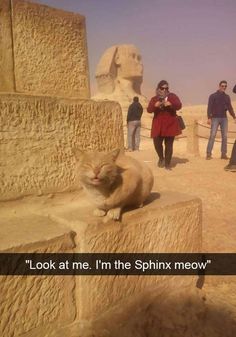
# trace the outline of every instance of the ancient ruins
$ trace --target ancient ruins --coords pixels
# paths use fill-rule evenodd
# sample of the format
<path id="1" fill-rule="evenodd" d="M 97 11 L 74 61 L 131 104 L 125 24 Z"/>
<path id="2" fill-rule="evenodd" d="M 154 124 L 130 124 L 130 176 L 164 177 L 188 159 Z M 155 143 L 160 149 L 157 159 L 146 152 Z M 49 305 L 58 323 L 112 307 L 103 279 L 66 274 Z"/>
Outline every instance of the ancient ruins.
<path id="1" fill-rule="evenodd" d="M 143 81 L 143 67 L 142 58 L 140 53 L 136 46 L 123 44 L 124 45 L 116 45 L 107 49 L 101 57 L 96 69 L 96 78 L 98 93 L 92 98 L 102 100 L 110 100 L 119 102 L 124 113 L 126 113 L 128 107 L 132 102 L 134 96 L 138 96 L 141 104 L 145 106 L 147 105 L 147 98 L 141 94 L 141 85 Z"/>
<path id="2" fill-rule="evenodd" d="M 171 190 L 162 192 L 153 191 L 148 204 L 141 208 L 126 212 L 118 224 L 111 221 L 105 223 L 91 215 L 91 206 L 77 183 L 73 147 L 105 151 L 118 147 L 124 149 L 122 114 L 120 105 L 116 102 L 91 100 L 90 96 L 85 18 L 81 14 L 67 12 L 41 5 L 20 0 L 2 0 L 0 4 L 0 72 L 2 80 L 0 84 L 0 116 L 1 120 L 0 141 L 1 162 L 0 171 L 0 211 L 2 223 L 0 229 L 0 252 L 43 252 L 64 253 L 68 252 L 109 253 L 200 252 L 202 247 L 202 208 L 200 199 Z M 0 335 L 6 337 L 23 337 L 98 336 L 102 337 L 141 336 L 148 330 L 151 337 L 156 337 L 156 331 L 161 331 L 162 336 L 190 337 L 190 330 L 197 331 L 205 312 L 203 291 L 195 287 L 202 279 L 197 276 L 99 276 L 9 276 L 0 277 L 1 298 L 0 305 Z M 107 62 L 100 61 L 97 71 L 99 94 L 119 99 L 127 105 L 135 94 L 146 100 L 141 94 L 142 73 L 143 68 L 139 51 L 132 45 L 114 46 L 103 55 Z"/>

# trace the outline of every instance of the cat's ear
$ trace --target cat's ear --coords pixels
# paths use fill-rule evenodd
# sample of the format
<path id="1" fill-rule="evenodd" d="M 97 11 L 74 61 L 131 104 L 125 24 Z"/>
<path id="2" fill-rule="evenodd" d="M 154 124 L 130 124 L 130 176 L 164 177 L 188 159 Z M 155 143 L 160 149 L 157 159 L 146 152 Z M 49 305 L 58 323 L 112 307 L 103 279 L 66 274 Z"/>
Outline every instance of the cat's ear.
<path id="1" fill-rule="evenodd" d="M 76 161 L 82 161 L 83 157 L 84 157 L 85 151 L 81 150 L 82 149 L 73 148 L 72 151 L 73 155 L 74 154 Z"/>
<path id="2" fill-rule="evenodd" d="M 108 153 L 109 155 L 112 159 L 114 162 L 116 160 L 120 152 L 120 149 L 116 148 L 118 149 L 115 149 L 111 151 Z"/>

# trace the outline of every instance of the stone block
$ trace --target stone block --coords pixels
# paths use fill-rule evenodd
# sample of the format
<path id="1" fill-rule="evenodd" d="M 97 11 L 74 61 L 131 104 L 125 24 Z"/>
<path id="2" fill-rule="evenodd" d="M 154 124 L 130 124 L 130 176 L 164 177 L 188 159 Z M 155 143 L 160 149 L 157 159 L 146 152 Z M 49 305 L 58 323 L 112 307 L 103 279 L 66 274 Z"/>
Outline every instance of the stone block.
<path id="1" fill-rule="evenodd" d="M 12 30 L 11 11 L 11 6 L 9 0 L 1 0 L 0 3 L 0 79 L 1 77 L 0 86 L 0 91 L 6 91 L 11 92 L 15 91 L 14 67 L 13 52 Z"/>
<path id="2" fill-rule="evenodd" d="M 75 284 L 75 280 L 73 276 L 0 276 L 1 299 L 0 304 L 0 311 L 1 315 L 0 326 L 0 335 L 5 337 L 22 336 L 35 336 L 38 332 L 40 336 L 46 336 L 47 332 L 68 324 L 74 321 L 76 313 L 76 306 L 74 294 Z M 17 207 L 15 216 L 7 217 L 7 213 L 1 210 L 1 220 L 0 253 L 9 252 L 20 253 L 35 252 L 39 253 L 50 252 L 59 253 L 72 251 L 74 247 L 73 233 L 67 228 L 44 216 L 40 216 L 23 214 L 18 215 Z"/>
<path id="3" fill-rule="evenodd" d="M 201 220 L 201 200 L 182 194 L 166 191 L 161 194 L 153 193 L 148 202 L 143 208 L 128 211 L 124 213 L 121 222 L 110 221 L 106 222 L 91 215 L 93 207 L 83 193 L 78 192 L 57 194 L 53 197 L 46 196 L 25 198 L 18 200 L 0 203 L 0 210 L 2 222 L 0 233 L 0 245 L 1 251 L 30 252 L 56 252 L 101 253 L 169 253 L 200 252 L 202 235 Z M 63 331 L 71 322 L 81 324 L 99 319 L 116 308 L 120 311 L 127 303 L 147 306 L 151 303 L 150 294 L 160 294 L 163 298 L 171 291 L 177 294 L 184 289 L 194 290 L 196 286 L 197 276 L 119 276 L 78 276 L 74 278 L 69 276 L 25 277 L 1 277 L 0 286 L 4 290 L 0 308 L 3 319 L 0 324 L 0 334 L 7 337 L 21 335 L 25 337 L 38 337 L 58 331 Z M 145 298 L 144 304 L 140 298 Z"/>
<path id="4" fill-rule="evenodd" d="M 102 219 L 91 216 L 92 208 L 89 204 L 83 201 L 83 197 L 78 197 L 70 201 L 66 198 L 65 204 L 70 205 L 69 209 L 64 207 L 45 207 L 44 212 L 49 212 L 52 218 L 71 227 L 77 234 L 76 239 L 76 251 L 90 253 L 182 253 L 201 252 L 202 237 L 201 218 L 201 201 L 183 194 L 170 192 L 165 192 L 160 197 L 146 205 L 141 209 L 130 211 L 123 214 L 122 222 L 111 222 L 103 223 Z M 184 287 L 196 288 L 197 277 L 193 276 L 77 276 L 77 287 L 76 292 L 78 316 L 80 320 L 94 319 L 114 306 L 121 305 L 126 301 L 134 299 L 140 294 L 144 294 L 161 285 L 167 293 L 170 287 L 179 288 Z M 159 196 L 154 193 L 154 198 Z"/>
<path id="5" fill-rule="evenodd" d="M 187 136 L 187 152 L 196 156 L 199 156 L 199 145 L 198 130 L 198 126 L 197 121 L 194 120 L 187 128 L 186 132 Z"/>
<path id="6" fill-rule="evenodd" d="M 75 176 L 75 159 L 72 151 L 74 147 L 94 149 L 101 151 L 107 151 L 118 147 L 122 149 L 124 145 L 123 140 L 123 129 L 121 109 L 119 103 L 109 102 L 97 102 L 90 100 L 64 99 L 49 97 L 14 94 L 0 94 L 0 120 L 1 124 L 0 137 L 0 151 L 1 155 L 0 176 L 0 200 L 13 199 L 25 195 L 57 192 L 78 187 Z"/>
<path id="7" fill-rule="evenodd" d="M 1 0 L 0 22 L 2 22 L 0 28 L 3 28 L 0 33 L 0 50 L 3 56 L 0 60 L 0 72 L 1 76 L 4 80 L 0 87 L 2 91 L 14 91 L 24 93 L 39 94 L 52 96 L 73 97 L 85 99 L 90 97 L 89 79 L 88 56 L 86 34 L 85 17 L 76 13 L 72 13 L 35 3 L 19 0 Z"/>

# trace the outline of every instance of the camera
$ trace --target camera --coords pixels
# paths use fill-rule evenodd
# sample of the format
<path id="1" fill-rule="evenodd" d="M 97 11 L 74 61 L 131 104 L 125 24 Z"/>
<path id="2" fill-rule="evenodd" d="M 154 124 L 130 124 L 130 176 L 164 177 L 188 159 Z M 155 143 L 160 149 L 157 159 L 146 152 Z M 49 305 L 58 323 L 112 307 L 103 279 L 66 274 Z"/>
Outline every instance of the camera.
<path id="1" fill-rule="evenodd" d="M 160 105 L 160 109 L 163 109 L 164 107 L 164 103 L 165 99 L 163 98 L 159 98 L 159 102 L 162 103 Z"/>

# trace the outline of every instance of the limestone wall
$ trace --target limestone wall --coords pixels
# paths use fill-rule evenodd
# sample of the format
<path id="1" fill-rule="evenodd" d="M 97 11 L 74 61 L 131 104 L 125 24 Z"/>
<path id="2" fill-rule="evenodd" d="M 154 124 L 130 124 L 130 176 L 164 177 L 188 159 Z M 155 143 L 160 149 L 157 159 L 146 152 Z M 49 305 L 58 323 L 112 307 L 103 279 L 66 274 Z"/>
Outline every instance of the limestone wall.
<path id="1" fill-rule="evenodd" d="M 0 79 L 1 77 L 0 86 L 0 91 L 7 91 L 11 92 L 15 91 L 14 67 L 13 62 L 13 47 L 12 32 L 11 9 L 10 0 L 1 0 L 0 3 Z"/>
<path id="2" fill-rule="evenodd" d="M 20 201 L 11 201 L 0 203 L 1 224 L 0 231 L 0 252 L 71 252 L 105 252 L 163 253 L 170 252 L 200 252 L 202 235 L 201 226 L 201 201 L 182 194 L 167 191 L 155 199 L 155 194 L 151 202 L 141 209 L 130 211 L 124 214 L 121 222 L 110 221 L 104 224 L 103 219 L 92 216 L 92 206 L 81 192 L 66 193 L 55 195 L 53 199 L 46 196 L 25 198 Z M 178 294 L 177 306 L 184 291 L 186 295 L 186 305 L 181 310 L 181 315 L 187 315 L 191 301 L 188 297 L 196 288 L 197 276 L 114 276 L 78 276 L 74 278 L 69 276 L 5 277 L 0 278 L 1 297 L 0 306 L 1 317 L 0 324 L 0 335 L 5 337 L 80 336 L 86 336 L 86 323 L 92 326 L 106 315 L 113 316 L 112 312 L 115 308 L 118 313 L 113 315 L 117 325 L 128 324 L 130 317 L 140 317 L 140 309 L 144 310 L 150 307 L 154 295 L 157 299 L 157 307 L 161 310 L 159 299 L 170 305 L 172 300 L 169 294 Z M 155 324 L 160 328 L 168 324 L 169 318 L 162 314 L 156 318 Z M 129 304 L 133 310 L 129 309 L 131 316 L 117 319 Z M 180 313 L 176 311 L 176 306 L 171 306 L 172 317 L 177 318 Z M 192 314 L 198 315 L 199 306 L 191 305 Z M 140 319 L 147 324 L 149 315 L 145 313 Z M 181 323 L 177 319 L 176 326 L 181 330 Z M 137 336 L 140 332 L 140 327 L 136 325 Z M 113 317 L 110 323 L 109 332 L 113 322 Z M 106 336 L 113 336 L 112 332 Z M 83 327 L 83 333 L 79 330 Z"/>
<path id="3" fill-rule="evenodd" d="M 121 110 L 118 103 L 110 102 L 95 102 L 91 100 L 76 100 L 12 94 L 0 94 L 0 194 L 0 200 L 12 199 L 29 194 L 39 194 L 63 191 L 77 186 L 75 179 L 75 161 L 72 151 L 74 147 L 94 149 L 104 151 L 119 147 L 123 149 L 123 135 Z"/>
<path id="4" fill-rule="evenodd" d="M 75 286 L 75 279 L 71 276 L 0 276 L 1 299 L 0 304 L 0 335 L 5 337 L 26 336 L 33 336 L 37 333 L 41 336 L 46 336 L 47 331 L 52 330 L 66 325 L 74 321 L 76 314 L 76 306 L 74 294 Z M 39 253 L 50 252 L 58 253 L 67 252 L 71 252 L 75 245 L 73 240 L 74 235 L 69 228 L 66 228 L 45 216 L 30 216 L 30 211 L 20 215 L 18 214 L 14 216 L 8 210 L 8 214 L 1 211 L 1 228 L 0 253 L 5 252 L 35 252 Z"/>
<path id="5" fill-rule="evenodd" d="M 201 240 L 202 236 L 201 227 L 201 202 L 197 199 L 193 199 L 178 193 L 174 195 L 168 192 L 161 200 L 156 200 L 142 209 L 136 210 L 123 215 L 122 224 L 109 224 L 97 227 L 92 225 L 88 226 L 84 234 L 79 236 L 79 250 L 81 246 L 84 252 L 94 252 L 111 253 L 119 252 L 128 253 L 171 253 L 201 252 Z M 163 292 L 168 293 L 168 289 L 173 288 L 179 289 L 187 286 L 193 289 L 196 285 L 197 277 L 163 276 L 109 276 L 104 279 L 105 276 L 83 277 L 78 277 L 77 284 L 77 305 L 79 318 L 82 319 L 96 318 L 97 313 L 104 313 L 112 307 L 119 305 L 122 306 L 128 299 L 134 299 L 141 294 L 145 294 L 161 286 Z M 69 213 L 65 218 L 70 218 Z M 71 227 L 76 230 L 75 226 Z"/>
<path id="6" fill-rule="evenodd" d="M 1 0 L 0 7 L 0 75 L 1 79 L 0 86 L 0 91 L 15 92 L 50 95 L 55 95 L 65 97 L 90 98 L 88 58 L 86 35 L 85 19 L 82 15 L 63 11 L 42 5 L 21 0 Z"/>
<path id="7" fill-rule="evenodd" d="M 92 205 L 82 197 L 70 195 L 58 196 L 63 202 L 55 202 L 53 206 L 48 201 L 42 210 L 60 223 L 68 225 L 77 234 L 75 252 L 100 253 L 179 253 L 200 252 L 202 243 L 202 218 L 201 200 L 179 193 L 167 192 L 159 196 L 154 194 L 150 203 L 144 207 L 123 214 L 122 222 L 113 222 L 103 223 L 103 219 L 92 217 Z M 194 288 L 197 281 L 196 277 L 188 276 L 110 276 L 77 276 L 77 285 L 76 292 L 78 316 L 80 320 L 96 319 L 97 313 L 102 314 L 114 306 L 121 305 L 129 299 L 133 299 L 139 295 L 157 288 L 161 285 L 167 293 L 170 286 L 178 288 L 186 286 Z M 67 206 L 62 207 L 63 203 Z"/>

